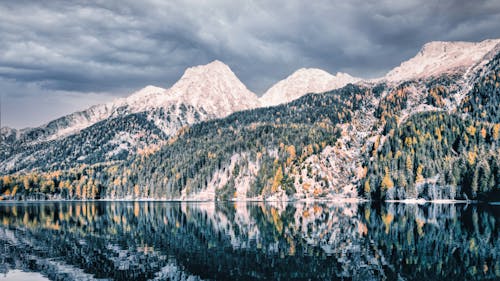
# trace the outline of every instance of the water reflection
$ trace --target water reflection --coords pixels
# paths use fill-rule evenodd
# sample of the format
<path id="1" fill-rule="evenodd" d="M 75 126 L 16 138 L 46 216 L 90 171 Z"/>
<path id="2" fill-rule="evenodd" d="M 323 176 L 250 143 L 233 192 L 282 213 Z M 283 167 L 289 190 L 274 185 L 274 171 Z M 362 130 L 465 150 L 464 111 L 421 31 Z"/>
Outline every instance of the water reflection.
<path id="1" fill-rule="evenodd" d="M 322 204 L 304 203 L 282 204 L 244 203 L 224 203 L 102 202 L 67 202 L 61 203 L 0 204 L 0 275 L 16 270 L 40 273 L 52 280 L 112 279 L 121 280 L 187 280 L 214 279 L 218 280 L 293 279 L 328 280 L 334 279 L 355 280 L 393 280 L 500 279 L 499 207 L 452 205 L 403 205 L 392 204 L 377 206 L 358 204 Z"/>

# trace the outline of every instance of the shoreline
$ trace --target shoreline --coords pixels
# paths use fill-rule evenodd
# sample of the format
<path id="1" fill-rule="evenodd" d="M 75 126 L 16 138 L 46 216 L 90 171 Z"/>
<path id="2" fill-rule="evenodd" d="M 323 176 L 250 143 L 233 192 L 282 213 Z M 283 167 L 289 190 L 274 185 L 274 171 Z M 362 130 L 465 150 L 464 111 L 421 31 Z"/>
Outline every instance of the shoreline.
<path id="1" fill-rule="evenodd" d="M 397 200 L 386 200 L 382 202 L 390 203 L 394 203 L 415 204 L 420 204 L 418 205 L 430 203 L 433 204 L 473 204 L 482 203 L 484 203 L 482 202 L 475 200 L 465 200 L 445 199 L 427 200 L 423 199 L 401 199 Z M 489 202 L 483 202 L 487 203 Z"/>
<path id="2" fill-rule="evenodd" d="M 146 199 L 141 199 L 63 199 L 35 200 L 4 200 L 0 201 L 0 205 L 5 204 L 55 203 L 97 202 L 154 202 L 177 203 L 220 203 L 224 202 L 231 203 L 328 203 L 349 204 L 353 203 L 358 204 L 364 204 L 374 201 L 362 198 L 321 198 L 315 199 L 311 198 L 303 199 L 279 200 L 266 200 L 258 198 L 241 199 L 223 200 L 225 201 L 213 200 L 166 199 Z M 492 201 L 464 200 L 439 199 L 435 200 L 415 199 L 401 199 L 399 200 L 390 200 L 380 201 L 380 203 L 393 203 L 413 205 L 436 204 L 481 204 L 500 205 L 500 202 Z"/>

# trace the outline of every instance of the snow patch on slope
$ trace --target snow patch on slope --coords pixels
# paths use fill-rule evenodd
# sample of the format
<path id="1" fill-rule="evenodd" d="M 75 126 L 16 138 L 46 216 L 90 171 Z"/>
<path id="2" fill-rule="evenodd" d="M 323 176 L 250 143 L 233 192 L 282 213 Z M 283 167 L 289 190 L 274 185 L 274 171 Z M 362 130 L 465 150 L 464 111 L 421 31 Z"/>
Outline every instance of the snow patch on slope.
<path id="1" fill-rule="evenodd" d="M 294 198 L 302 200 L 308 200 L 316 198 L 322 198 L 330 200 L 340 200 L 348 198 L 357 198 L 358 196 L 356 187 L 359 175 L 359 170 L 363 162 L 363 146 L 372 135 L 377 133 L 372 129 L 377 120 L 374 116 L 375 106 L 369 106 L 363 111 L 357 111 L 350 123 L 338 124 L 337 128 L 341 130 L 341 136 L 334 146 L 326 146 L 321 153 L 309 156 L 304 162 L 297 166 L 291 170 L 298 171 L 293 175 L 296 191 Z"/>

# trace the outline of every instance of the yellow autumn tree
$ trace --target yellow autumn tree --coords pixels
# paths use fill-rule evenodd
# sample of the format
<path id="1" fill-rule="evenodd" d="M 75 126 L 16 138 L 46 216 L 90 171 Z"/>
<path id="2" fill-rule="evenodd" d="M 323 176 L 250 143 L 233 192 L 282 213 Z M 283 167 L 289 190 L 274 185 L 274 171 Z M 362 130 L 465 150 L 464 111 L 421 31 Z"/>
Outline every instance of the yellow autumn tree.
<path id="1" fill-rule="evenodd" d="M 467 133 L 468 133 L 472 136 L 474 136 L 476 133 L 476 128 L 475 126 L 471 124 L 470 126 L 466 128 Z"/>
<path id="2" fill-rule="evenodd" d="M 283 174 L 281 166 L 279 166 L 274 177 L 271 189 L 272 194 L 273 193 L 277 192 L 278 188 L 281 184 L 281 182 L 283 179 Z"/>
<path id="3" fill-rule="evenodd" d="M 413 163 L 412 158 L 408 155 L 406 158 L 406 162 L 405 164 L 407 172 L 408 173 L 410 173 L 413 169 Z"/>
<path id="4" fill-rule="evenodd" d="M 438 142 L 441 142 L 442 140 L 442 136 L 440 128 L 436 128 L 435 130 L 435 134 Z"/>
<path id="5" fill-rule="evenodd" d="M 369 179 L 367 179 L 364 184 L 364 191 L 367 196 L 371 191 L 370 182 L 369 184 Z"/>
<path id="6" fill-rule="evenodd" d="M 139 198 L 140 196 L 140 192 L 139 185 L 136 184 L 134 187 L 134 193 L 136 198 Z"/>
<path id="7" fill-rule="evenodd" d="M 11 195 L 13 198 L 15 196 L 17 192 L 19 187 L 17 186 L 19 185 L 15 185 L 12 190 Z"/>
<path id="8" fill-rule="evenodd" d="M 2 179 L 4 187 L 5 186 L 10 186 L 12 182 L 12 180 L 9 176 L 5 175 Z"/>
<path id="9" fill-rule="evenodd" d="M 493 127 L 493 139 L 495 140 L 499 139 L 500 135 L 500 124 L 495 124 Z"/>
<path id="10" fill-rule="evenodd" d="M 422 174 L 423 170 L 423 168 L 420 164 L 417 168 L 416 177 L 415 181 L 417 182 L 415 183 L 420 183 L 424 181 L 424 178 Z"/>
<path id="11" fill-rule="evenodd" d="M 287 165 L 290 165 L 292 161 L 294 161 L 296 158 L 296 150 L 294 145 L 291 145 L 287 147 L 287 151 L 289 156 L 287 159 Z"/>
<path id="12" fill-rule="evenodd" d="M 485 127 L 481 128 L 480 133 L 481 137 L 484 139 L 486 138 L 487 134 L 487 132 L 485 128 L 483 128 Z"/>
<path id="13" fill-rule="evenodd" d="M 29 176 L 25 176 L 22 181 L 23 181 L 23 185 L 25 190 L 29 190 L 30 188 L 30 181 L 28 177 Z"/>
<path id="14" fill-rule="evenodd" d="M 81 188 L 80 184 L 77 184 L 75 192 L 76 197 L 79 199 L 80 199 L 82 194 L 81 195 L 82 191 L 81 193 Z"/>
<path id="15" fill-rule="evenodd" d="M 384 178 L 382 180 L 381 186 L 382 190 L 386 190 L 390 189 L 394 187 L 394 184 L 392 180 L 389 172 L 387 168 L 386 171 Z"/>
<path id="16" fill-rule="evenodd" d="M 307 147 L 307 154 L 308 156 L 313 154 L 314 151 L 313 148 L 312 144 L 309 144 Z"/>
<path id="17" fill-rule="evenodd" d="M 467 152 L 467 160 L 468 162 L 471 166 L 474 165 L 475 162 L 477 157 L 477 153 L 474 151 L 471 151 Z"/>

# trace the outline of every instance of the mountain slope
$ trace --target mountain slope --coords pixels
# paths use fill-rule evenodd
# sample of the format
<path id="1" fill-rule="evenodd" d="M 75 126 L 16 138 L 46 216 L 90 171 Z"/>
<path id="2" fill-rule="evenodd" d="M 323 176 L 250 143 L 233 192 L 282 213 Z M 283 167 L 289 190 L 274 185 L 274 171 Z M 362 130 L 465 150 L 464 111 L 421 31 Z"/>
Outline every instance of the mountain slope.
<path id="1" fill-rule="evenodd" d="M 379 116 L 386 120 L 383 134 L 373 146 L 368 146 L 369 157 L 366 158 L 364 165 L 366 170 L 361 180 L 365 196 L 376 199 L 398 199 L 413 198 L 438 199 L 469 199 L 498 200 L 500 196 L 500 113 L 497 108 L 500 101 L 500 87 L 498 75 L 500 71 L 500 52 L 477 73 L 472 85 L 462 88 L 467 92 L 464 99 L 451 110 L 447 111 L 439 110 L 439 104 L 444 105 L 443 100 L 448 98 L 449 92 L 441 85 L 430 89 L 427 102 L 438 106 L 435 110 L 414 114 L 398 125 L 395 108 L 406 106 L 407 92 L 399 92 L 397 96 L 391 96 L 385 101 L 393 104 L 379 108 Z M 391 112 L 386 112 L 389 107 Z"/>
<path id="2" fill-rule="evenodd" d="M 29 153 L 17 159 L 11 158 L 11 164 L 23 159 L 25 172 L 0 178 L 0 191 L 7 198 L 19 198 L 49 194 L 49 198 L 154 198 L 192 200 L 237 199 L 255 198 L 269 200 L 362 197 L 378 200 L 415 198 L 438 199 L 476 199 L 493 198 L 500 190 L 499 116 L 498 105 L 499 100 L 500 54 L 498 47 L 493 47 L 482 58 L 460 62 L 458 69 L 455 55 L 449 57 L 446 50 L 438 48 L 433 57 L 445 57 L 437 64 L 439 71 L 429 76 L 409 76 L 408 80 L 365 82 L 320 94 L 308 94 L 286 104 L 235 112 L 224 118 L 198 122 L 173 134 L 156 133 L 152 125 L 168 117 L 156 118 L 147 117 L 155 111 L 149 110 L 133 116 L 134 124 L 144 124 L 143 136 L 160 136 L 142 146 L 144 153 L 129 153 L 113 162 L 116 158 L 99 158 L 99 166 L 78 157 L 87 150 L 92 157 L 109 154 L 86 148 L 87 143 L 97 143 L 99 147 L 117 148 L 115 140 L 111 146 L 98 142 L 109 138 L 101 136 L 97 140 L 92 136 L 110 126 L 94 127 L 96 131 L 85 131 L 88 142 L 78 136 L 73 154 L 40 152 L 44 155 L 59 155 L 51 159 L 38 156 L 30 160 Z M 190 98 L 193 103 L 198 102 L 199 87 L 195 87 Z M 117 130 L 110 130 L 110 134 L 121 136 L 120 126 L 113 123 Z M 72 159 L 64 163 L 75 164 L 69 169 L 61 164 L 63 159 Z M 196 107 L 185 107 L 195 115 Z M 66 143 L 56 143 L 55 147 L 65 147 Z M 43 167 L 46 172 L 32 170 Z M 39 146 L 30 152 L 41 151 Z M 180 85 L 192 85 L 186 81 Z"/>
<path id="3" fill-rule="evenodd" d="M 279 81 L 268 90 L 260 99 L 261 103 L 265 106 L 272 106 L 289 102 L 309 93 L 321 93 L 340 88 L 350 83 L 354 83 L 360 80 L 345 73 L 338 73 L 334 76 L 323 70 L 311 68 L 307 69 L 303 68 L 298 70 L 283 80 Z"/>
<path id="4" fill-rule="evenodd" d="M 444 42 L 438 41 L 425 44 L 416 56 L 404 62 L 399 66 L 387 73 L 384 79 L 391 82 L 403 81 L 430 77 L 459 72 L 461 73 L 478 63 L 491 51 L 495 49 L 500 42 L 500 38 L 495 40 L 485 40 L 481 42 Z"/>
<path id="5" fill-rule="evenodd" d="M 123 160 L 129 155 L 152 144 L 159 145 L 184 126 L 205 120 L 225 116 L 234 111 L 257 107 L 259 102 L 256 96 L 241 83 L 228 66 L 217 60 L 212 63 L 187 69 L 182 78 L 169 89 L 165 89 L 149 85 L 125 98 L 120 98 L 108 103 L 94 106 L 86 110 L 62 117 L 39 127 L 20 130 L 2 129 L 2 142 L 0 146 L 0 172 L 9 173 L 26 169 L 68 167 L 57 163 L 81 163 L 93 164 L 114 159 Z M 128 137 L 135 135 L 144 135 L 140 138 Z M 86 150 L 82 150 L 80 145 L 85 143 Z M 104 136 L 96 140 L 94 135 Z M 73 159 L 67 155 L 79 155 Z M 120 145 L 121 141 L 128 143 Z"/>
<path id="6" fill-rule="evenodd" d="M 149 111 L 129 114 L 119 117 L 105 119 L 76 133 L 65 137 L 43 142 L 29 143 L 18 142 L 11 146 L 3 147 L 0 172 L 7 174 L 20 171 L 39 170 L 43 171 L 67 169 L 84 164 L 93 164 L 119 160 L 122 161 L 138 152 L 154 150 L 164 144 L 169 137 L 183 127 L 193 123 L 199 122 L 208 116 L 191 107 L 181 104 L 178 108 L 175 104 L 168 108 L 161 108 Z"/>
<path id="7" fill-rule="evenodd" d="M 63 182 L 63 186 L 83 185 L 96 192 L 77 193 L 63 192 L 65 188 L 57 189 L 60 195 L 81 198 L 92 198 L 96 195 L 107 198 L 132 198 L 195 199 L 230 199 L 234 196 L 266 198 L 280 193 L 281 197 L 295 194 L 294 179 L 295 168 L 311 156 L 320 152 L 328 146 L 334 145 L 340 133 L 336 128 L 337 124 L 350 122 L 354 111 L 366 106 L 367 89 L 351 86 L 326 94 L 314 94 L 307 95 L 289 104 L 234 113 L 226 118 L 199 123 L 182 130 L 158 151 L 137 156 L 125 162 L 93 167 L 83 166 L 78 169 L 63 171 L 56 180 L 50 172 L 36 178 L 37 180 Z M 325 179 L 321 195 L 335 195 L 336 189 L 331 179 Z M 355 196 L 356 191 L 350 191 L 344 196 Z M 77 174 L 87 176 L 76 181 Z M 33 174 L 26 174 L 32 179 Z M 227 136 L 238 136 L 231 139 Z M 17 182 L 11 178 L 11 183 Z"/>

